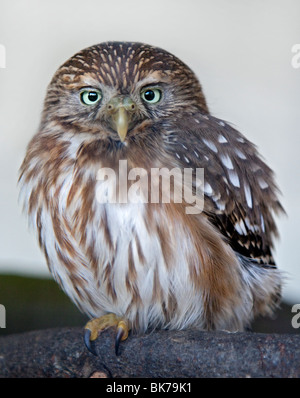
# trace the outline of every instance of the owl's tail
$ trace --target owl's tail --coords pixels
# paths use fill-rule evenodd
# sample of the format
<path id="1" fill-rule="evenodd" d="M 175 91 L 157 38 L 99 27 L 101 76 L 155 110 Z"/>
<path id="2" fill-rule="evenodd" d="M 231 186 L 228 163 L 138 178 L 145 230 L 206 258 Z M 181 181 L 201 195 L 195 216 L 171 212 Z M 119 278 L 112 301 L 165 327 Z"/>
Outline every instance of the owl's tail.
<path id="1" fill-rule="evenodd" d="M 279 271 L 275 265 L 262 264 L 255 260 L 239 254 L 236 254 L 239 260 L 242 284 L 243 288 L 248 300 L 253 303 L 252 311 L 253 315 L 253 318 L 258 315 L 268 316 L 272 316 L 275 310 L 279 307 L 281 296 L 282 285 L 285 278 L 282 271 Z"/>

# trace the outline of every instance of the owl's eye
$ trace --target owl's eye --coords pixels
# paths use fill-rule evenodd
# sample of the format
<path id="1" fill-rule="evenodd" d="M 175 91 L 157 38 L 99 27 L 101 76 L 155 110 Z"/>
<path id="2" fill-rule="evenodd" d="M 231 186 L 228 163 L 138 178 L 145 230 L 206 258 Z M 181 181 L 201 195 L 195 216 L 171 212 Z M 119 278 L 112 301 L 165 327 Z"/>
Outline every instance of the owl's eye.
<path id="1" fill-rule="evenodd" d="M 146 102 L 152 104 L 158 103 L 161 99 L 162 95 L 162 91 L 160 89 L 154 88 L 146 88 L 148 89 L 144 89 L 141 93 L 141 98 Z"/>
<path id="2" fill-rule="evenodd" d="M 93 105 L 97 103 L 102 97 L 101 92 L 98 90 L 85 90 L 81 92 L 80 97 L 82 102 L 86 105 Z"/>

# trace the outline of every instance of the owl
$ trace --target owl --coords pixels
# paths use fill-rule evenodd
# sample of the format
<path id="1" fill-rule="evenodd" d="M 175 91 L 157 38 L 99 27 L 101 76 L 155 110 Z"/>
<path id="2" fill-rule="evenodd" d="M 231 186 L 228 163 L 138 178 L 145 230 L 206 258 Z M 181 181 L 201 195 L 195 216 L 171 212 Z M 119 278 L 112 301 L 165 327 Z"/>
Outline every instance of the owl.
<path id="1" fill-rule="evenodd" d="M 245 330 L 256 316 L 271 314 L 279 303 L 282 279 L 272 256 L 273 242 L 277 232 L 274 215 L 283 211 L 272 171 L 263 161 L 252 143 L 228 123 L 211 115 L 199 81 L 191 69 L 171 53 L 153 46 L 134 42 L 106 42 L 85 49 L 74 55 L 58 69 L 48 87 L 39 129 L 30 142 L 20 170 L 19 184 L 23 206 L 54 278 L 79 309 L 91 318 L 85 328 L 85 343 L 95 354 L 94 343 L 100 332 L 109 327 L 115 327 L 116 350 L 129 333 L 144 333 L 153 329 Z M 195 206 L 191 206 L 191 198 L 195 198 Z"/>

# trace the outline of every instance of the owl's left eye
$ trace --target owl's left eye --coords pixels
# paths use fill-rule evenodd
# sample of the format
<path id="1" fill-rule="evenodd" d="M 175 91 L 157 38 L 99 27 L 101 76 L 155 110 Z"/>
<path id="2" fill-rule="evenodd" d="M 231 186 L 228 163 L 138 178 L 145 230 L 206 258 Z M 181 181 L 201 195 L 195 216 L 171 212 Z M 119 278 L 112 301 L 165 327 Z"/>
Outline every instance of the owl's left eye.
<path id="1" fill-rule="evenodd" d="M 141 93 L 141 98 L 146 102 L 152 104 L 158 103 L 161 100 L 162 96 L 162 92 L 160 89 L 154 88 L 146 88 L 148 89 L 144 89 Z"/>
<path id="2" fill-rule="evenodd" d="M 82 102 L 86 105 L 93 105 L 100 101 L 100 100 L 102 96 L 100 91 L 98 90 L 85 90 L 81 92 L 80 97 Z"/>

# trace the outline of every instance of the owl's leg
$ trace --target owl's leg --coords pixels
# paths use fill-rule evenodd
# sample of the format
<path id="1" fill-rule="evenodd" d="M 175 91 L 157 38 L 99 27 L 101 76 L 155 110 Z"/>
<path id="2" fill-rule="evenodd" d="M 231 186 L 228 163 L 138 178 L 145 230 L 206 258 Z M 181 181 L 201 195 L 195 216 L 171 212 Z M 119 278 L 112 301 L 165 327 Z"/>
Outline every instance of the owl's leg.
<path id="1" fill-rule="evenodd" d="M 128 322 L 124 319 L 120 317 L 117 317 L 114 313 L 110 313 L 105 315 L 98 318 L 95 318 L 91 320 L 86 324 L 85 329 L 84 339 L 86 346 L 91 353 L 97 355 L 94 345 L 95 341 L 101 332 L 110 327 L 116 327 L 117 330 L 115 342 L 115 351 L 118 356 L 118 350 L 120 342 L 126 340 L 128 336 L 129 330 Z"/>

